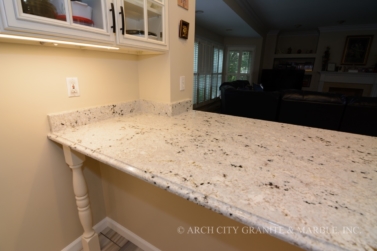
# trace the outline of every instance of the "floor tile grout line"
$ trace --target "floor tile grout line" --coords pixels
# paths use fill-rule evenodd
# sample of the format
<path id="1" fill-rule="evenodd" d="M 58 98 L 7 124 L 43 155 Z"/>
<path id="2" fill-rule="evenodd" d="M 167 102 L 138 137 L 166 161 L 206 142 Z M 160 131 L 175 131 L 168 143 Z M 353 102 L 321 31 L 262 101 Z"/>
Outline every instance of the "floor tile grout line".
<path id="1" fill-rule="evenodd" d="M 100 234 L 102 235 L 113 243 L 120 248 L 123 248 L 117 244 L 117 243 L 113 241 L 108 237 L 101 232 Z"/>

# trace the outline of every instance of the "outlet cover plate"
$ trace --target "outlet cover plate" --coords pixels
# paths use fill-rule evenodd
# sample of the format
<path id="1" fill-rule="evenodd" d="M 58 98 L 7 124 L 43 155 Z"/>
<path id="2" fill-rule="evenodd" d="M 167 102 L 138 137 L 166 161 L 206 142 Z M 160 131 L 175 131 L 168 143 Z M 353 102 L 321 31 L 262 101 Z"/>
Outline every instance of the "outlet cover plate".
<path id="1" fill-rule="evenodd" d="M 186 90 L 185 89 L 185 76 L 180 76 L 180 91 Z"/>
<path id="2" fill-rule="evenodd" d="M 67 77 L 66 80 L 68 93 L 68 97 L 79 97 L 80 95 L 80 93 L 78 81 L 77 77 Z"/>

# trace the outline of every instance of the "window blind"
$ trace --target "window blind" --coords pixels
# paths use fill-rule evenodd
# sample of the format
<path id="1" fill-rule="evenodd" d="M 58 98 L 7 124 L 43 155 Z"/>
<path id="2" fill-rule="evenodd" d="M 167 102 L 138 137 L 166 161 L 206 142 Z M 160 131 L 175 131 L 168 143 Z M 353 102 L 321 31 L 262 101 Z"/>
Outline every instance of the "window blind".
<path id="1" fill-rule="evenodd" d="M 223 58 L 223 48 L 210 42 L 197 39 L 194 44 L 194 65 L 193 102 L 194 106 L 218 97 L 220 95 L 219 88 L 221 84 L 222 80 Z"/>

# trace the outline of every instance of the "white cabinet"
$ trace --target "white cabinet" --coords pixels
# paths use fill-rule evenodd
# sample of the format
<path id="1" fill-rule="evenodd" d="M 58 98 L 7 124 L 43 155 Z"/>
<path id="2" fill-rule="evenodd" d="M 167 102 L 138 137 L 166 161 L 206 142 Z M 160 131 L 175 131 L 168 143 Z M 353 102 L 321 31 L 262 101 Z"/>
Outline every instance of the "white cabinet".
<path id="1" fill-rule="evenodd" d="M 65 39 L 70 38 L 76 40 L 81 40 L 97 42 L 112 43 L 115 38 L 114 34 L 110 31 L 109 22 L 109 14 L 107 10 L 109 7 L 107 1 L 83 0 L 80 2 L 65 0 L 1 0 L 1 14 L 5 33 L 12 33 L 16 32 L 23 35 L 38 36 L 50 36 L 56 39 Z"/>
<path id="2" fill-rule="evenodd" d="M 120 16 L 117 23 L 121 26 L 117 35 L 117 41 L 119 45 L 136 46 L 146 48 L 152 48 L 158 50 L 167 50 L 167 7 L 163 1 L 143 0 L 118 0 L 118 5 L 120 9 Z"/>
<path id="3" fill-rule="evenodd" d="M 0 26 L 1 33 L 7 34 L 38 37 L 68 41 L 77 41 L 90 43 L 105 44 L 119 47 L 123 49 L 132 48 L 133 50 L 162 52 L 168 50 L 167 35 L 167 8 L 163 0 L 159 1 L 153 0 L 82 0 L 78 1 L 60 0 L 0 0 L 0 13 L 1 17 Z"/>

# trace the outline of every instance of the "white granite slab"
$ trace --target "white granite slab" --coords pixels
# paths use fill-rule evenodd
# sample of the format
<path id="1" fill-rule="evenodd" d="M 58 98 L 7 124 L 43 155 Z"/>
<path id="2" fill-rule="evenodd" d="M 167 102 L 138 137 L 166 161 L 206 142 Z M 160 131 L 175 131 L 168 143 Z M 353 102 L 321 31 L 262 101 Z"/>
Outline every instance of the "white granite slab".
<path id="1" fill-rule="evenodd" d="M 158 115 L 174 116 L 187 111 L 192 110 L 192 104 L 191 100 L 185 100 L 183 101 L 170 104 L 167 104 L 155 102 L 144 100 L 140 100 L 141 111 L 146 113 L 150 113 Z"/>
<path id="2" fill-rule="evenodd" d="M 308 250 L 376 250 L 377 243 L 377 138 L 319 129 L 195 111 L 191 111 L 175 116 L 160 116 L 152 114 L 141 113 L 118 117 L 80 126 L 66 128 L 49 134 L 50 139 L 70 147 L 75 150 L 219 213 L 250 226 L 270 234 Z"/>
<path id="3" fill-rule="evenodd" d="M 51 133 L 69 128 L 72 128 L 100 121 L 111 118 L 126 116 L 137 112 L 149 113 L 158 115 L 173 116 L 193 109 L 191 100 L 185 100 L 169 104 L 160 103 L 144 100 L 136 100 L 134 101 L 86 108 L 50 114 L 48 116 Z"/>

